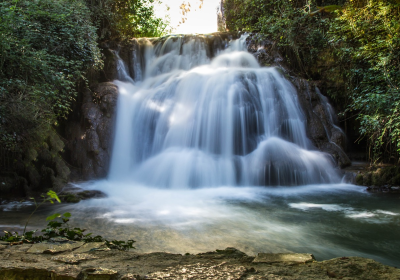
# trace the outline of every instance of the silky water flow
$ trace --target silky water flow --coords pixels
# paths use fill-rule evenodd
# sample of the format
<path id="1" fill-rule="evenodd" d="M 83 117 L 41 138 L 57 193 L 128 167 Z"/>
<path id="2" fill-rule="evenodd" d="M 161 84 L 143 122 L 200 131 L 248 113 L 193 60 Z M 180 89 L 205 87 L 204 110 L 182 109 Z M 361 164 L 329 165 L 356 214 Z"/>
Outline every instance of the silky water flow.
<path id="1" fill-rule="evenodd" d="M 225 49 L 215 49 L 216 57 L 211 60 L 207 54 L 208 42 L 196 39 L 185 40 L 181 37 L 172 37 L 155 45 L 147 44 L 144 79 L 135 83 L 128 81 L 115 81 L 120 91 L 117 114 L 116 133 L 109 176 L 110 181 L 136 182 L 154 188 L 187 189 L 207 187 L 232 186 L 286 186 L 322 183 L 338 183 L 340 180 L 328 155 L 318 152 L 307 137 L 305 124 L 306 120 L 299 103 L 295 88 L 274 68 L 261 68 L 254 57 L 246 51 L 245 36 Z M 127 77 L 125 68 L 120 66 L 120 77 Z"/>
<path id="2" fill-rule="evenodd" d="M 82 188 L 102 190 L 109 197 L 89 200 L 72 205 L 62 204 L 58 210 L 51 209 L 37 213 L 32 225 L 43 223 L 48 213 L 68 211 L 72 213 L 71 224 L 112 239 L 134 239 L 137 252 L 165 251 L 175 253 L 195 253 L 234 247 L 251 255 L 261 252 L 286 252 L 313 253 L 318 260 L 344 256 L 364 256 L 392 265 L 400 265 L 400 243 L 398 237 L 400 230 L 400 214 L 397 197 L 384 197 L 369 194 L 360 187 L 343 183 L 331 157 L 315 148 L 306 134 L 306 120 L 295 89 L 277 69 L 260 67 L 254 57 L 246 51 L 245 37 L 233 41 L 217 40 L 211 45 L 205 36 L 168 36 L 153 42 L 142 38 L 132 54 L 133 63 L 118 62 L 118 76 L 120 80 L 115 82 L 119 89 L 116 128 L 110 171 L 107 179 L 78 184 Z M 326 110 L 332 110 L 325 97 L 320 95 Z"/>

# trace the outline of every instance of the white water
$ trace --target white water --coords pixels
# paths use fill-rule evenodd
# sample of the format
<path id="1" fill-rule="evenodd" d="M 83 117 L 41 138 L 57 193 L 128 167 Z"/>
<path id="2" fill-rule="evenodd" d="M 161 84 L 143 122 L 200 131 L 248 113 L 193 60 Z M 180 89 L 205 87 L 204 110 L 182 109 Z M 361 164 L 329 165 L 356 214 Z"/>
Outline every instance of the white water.
<path id="1" fill-rule="evenodd" d="M 123 82 L 115 81 L 120 91 L 117 114 L 116 133 L 108 181 L 129 182 L 153 187 L 181 189 L 203 187 L 234 186 L 284 186 L 340 182 L 329 156 L 315 150 L 306 134 L 305 117 L 300 107 L 294 87 L 274 68 L 261 68 L 254 57 L 245 51 L 245 36 L 238 40 L 231 42 L 229 48 L 217 47 L 211 50 L 217 57 L 209 59 L 210 48 L 202 37 L 171 37 L 154 45 L 146 43 L 144 65 L 142 61 L 135 62 L 135 69 L 144 68 L 143 81 L 141 70 L 135 83 L 130 78 Z M 126 76 L 127 70 L 120 66 L 120 77 Z"/>

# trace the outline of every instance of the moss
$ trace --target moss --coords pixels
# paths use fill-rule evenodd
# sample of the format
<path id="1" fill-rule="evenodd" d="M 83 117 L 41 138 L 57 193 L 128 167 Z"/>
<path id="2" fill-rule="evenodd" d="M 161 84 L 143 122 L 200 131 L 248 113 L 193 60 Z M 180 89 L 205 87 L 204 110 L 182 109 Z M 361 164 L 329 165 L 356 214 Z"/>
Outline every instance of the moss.
<path id="1" fill-rule="evenodd" d="M 58 156 L 54 158 L 54 161 L 56 173 L 58 178 L 65 181 L 67 180 L 70 173 L 70 170 L 60 156 Z"/>
<path id="2" fill-rule="evenodd" d="M 81 198 L 75 194 L 73 193 L 67 193 L 65 194 L 60 196 L 60 198 L 64 201 L 68 203 L 77 203 L 81 201 Z"/>
<path id="3" fill-rule="evenodd" d="M 79 196 L 83 198 L 88 198 L 92 197 L 92 193 L 89 191 L 83 191 L 77 194 L 79 195 Z"/>
<path id="4" fill-rule="evenodd" d="M 363 174 L 358 174 L 356 177 L 356 184 L 361 185 L 368 186 L 372 185 L 376 186 L 393 185 L 400 185 L 400 166 L 386 166 L 382 167 L 376 166 L 371 167 L 371 171 Z"/>
<path id="5" fill-rule="evenodd" d="M 370 186 L 372 182 L 371 176 L 372 177 L 370 172 L 368 172 L 364 174 L 363 177 L 363 185 L 366 186 Z"/>
<path id="6" fill-rule="evenodd" d="M 385 183 L 383 179 L 383 174 L 385 173 L 382 168 L 378 168 L 376 171 L 372 172 L 371 177 L 372 185 L 379 186 L 383 185 Z"/>
<path id="7" fill-rule="evenodd" d="M 361 174 L 357 174 L 356 178 L 355 179 L 357 185 L 363 185 L 363 175 Z"/>

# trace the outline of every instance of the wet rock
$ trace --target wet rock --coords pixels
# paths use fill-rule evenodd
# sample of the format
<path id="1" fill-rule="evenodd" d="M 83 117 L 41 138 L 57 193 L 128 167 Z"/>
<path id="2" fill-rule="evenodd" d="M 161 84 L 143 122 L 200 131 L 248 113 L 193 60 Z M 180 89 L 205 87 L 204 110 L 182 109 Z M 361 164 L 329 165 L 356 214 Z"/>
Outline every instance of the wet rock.
<path id="1" fill-rule="evenodd" d="M 51 258 L 52 261 L 56 261 L 68 264 L 78 264 L 82 262 L 82 261 L 98 259 L 99 258 L 88 254 L 76 254 L 76 251 L 75 254 L 63 255 L 59 256 L 55 256 Z"/>
<path id="2" fill-rule="evenodd" d="M 351 165 L 351 161 L 341 147 L 336 144 L 331 142 L 326 142 L 328 143 L 323 143 L 320 147 L 321 151 L 331 154 L 332 156 L 335 160 L 340 168 L 344 168 Z"/>
<path id="3" fill-rule="evenodd" d="M 355 175 L 355 179 L 352 183 L 362 186 L 366 186 L 368 191 L 374 192 L 395 193 L 396 191 L 395 186 L 400 183 L 400 167 L 395 165 L 385 164 L 373 165 L 367 162 L 355 162 L 352 167 L 346 168 L 345 172 L 351 172 Z"/>
<path id="4" fill-rule="evenodd" d="M 63 191 L 59 194 L 59 198 L 64 202 L 72 203 L 76 203 L 82 200 L 90 199 L 95 198 L 102 198 L 106 197 L 106 194 L 100 191 L 96 190 L 85 190 L 83 189 L 70 184 L 65 187 L 64 187 Z"/>
<path id="5" fill-rule="evenodd" d="M 79 275 L 81 271 L 80 268 L 75 265 L 64 265 L 54 268 L 53 273 L 53 279 L 60 280 L 72 280 L 79 279 L 78 276 Z"/>
<path id="6" fill-rule="evenodd" d="M 103 250 L 111 250 L 106 246 L 105 242 L 90 242 L 85 244 L 73 252 L 78 253 L 84 253 L 94 251 Z"/>
<path id="7" fill-rule="evenodd" d="M 84 243 L 85 242 L 81 242 L 69 241 L 70 242 L 56 243 L 41 243 L 33 244 L 31 248 L 26 252 L 30 253 L 34 253 L 37 254 L 48 253 L 53 254 L 68 251 L 81 247 Z"/>
<path id="8" fill-rule="evenodd" d="M 219 254 L 221 254 L 233 256 L 237 256 L 241 257 L 247 255 L 243 252 L 242 252 L 239 250 L 233 247 L 227 247 L 227 248 L 223 250 L 218 250 L 217 248 L 216 252 Z"/>
<path id="9" fill-rule="evenodd" d="M 306 263 L 315 261 L 314 255 L 310 254 L 306 254 L 286 253 L 277 254 L 267 253 L 259 253 L 253 262 L 256 263 L 279 263 L 283 262 L 286 263 Z"/>
<path id="10" fill-rule="evenodd" d="M 69 140 L 66 146 L 70 155 L 70 161 L 72 168 L 78 179 L 85 179 L 101 178 L 106 176 L 109 164 L 111 151 L 113 127 L 115 115 L 115 110 L 118 94 L 118 90 L 117 86 L 110 82 L 99 84 L 91 90 L 87 90 L 83 93 L 82 100 L 81 112 L 74 121 L 69 122 L 66 128 L 65 134 L 68 135 Z"/>
<path id="11" fill-rule="evenodd" d="M 175 267 L 163 271 L 152 273 L 146 276 L 150 279 L 237 279 L 241 279 L 245 274 L 247 270 L 244 266 L 234 266 L 223 263 L 216 265 L 212 263 L 208 263 L 202 264 L 198 263 L 193 265 L 179 265 Z"/>
<path id="12" fill-rule="evenodd" d="M 78 277 L 81 277 L 82 279 L 89 280 L 116 280 L 120 277 L 117 276 L 119 275 L 117 271 L 111 269 L 103 268 L 99 267 L 101 268 L 87 268 L 82 271 Z"/>
<path id="13" fill-rule="evenodd" d="M 15 268 L 14 267 L 10 268 L 0 269 L 0 279 L 27 279 L 32 280 L 51 279 L 58 279 L 54 277 L 52 277 L 52 272 L 45 269 L 31 268 Z M 75 278 L 71 278 L 69 279 L 73 279 Z"/>
<path id="14" fill-rule="evenodd" d="M 254 258 L 232 248 L 194 255 L 186 255 L 162 253 L 138 254 L 134 252 L 124 252 L 115 250 L 107 251 L 93 251 L 85 254 L 63 253 L 50 257 L 44 254 L 28 255 L 17 248 L 23 246 L 12 246 L 11 248 L 0 252 L 0 279 L 55 279 L 60 280 L 109 279 L 113 280 L 174 279 L 270 279 L 290 280 L 327 279 L 333 276 L 339 279 L 364 280 L 368 279 L 375 280 L 384 280 L 398 279 L 400 275 L 399 269 L 381 264 L 373 260 L 355 257 L 343 257 L 320 262 L 314 261 L 309 254 L 260 254 L 255 258 L 265 258 L 258 262 Z M 292 258 L 301 255 L 305 257 Z"/>
<path id="15" fill-rule="evenodd" d="M 138 275 L 134 275 L 130 273 L 128 274 L 127 274 L 123 276 L 122 276 L 121 280 L 135 280 L 144 279 Z"/>
<path id="16" fill-rule="evenodd" d="M 50 238 L 50 242 L 61 243 L 67 243 L 71 241 L 67 238 L 61 237 L 52 237 L 54 238 Z"/>
<path id="17" fill-rule="evenodd" d="M 363 175 L 361 174 L 357 174 L 355 178 L 355 184 L 359 185 L 363 185 Z"/>
<path id="18" fill-rule="evenodd" d="M 321 120 L 313 114 L 310 116 L 308 124 L 308 130 L 311 137 L 314 141 L 315 142 L 325 142 L 328 140 L 325 129 Z"/>

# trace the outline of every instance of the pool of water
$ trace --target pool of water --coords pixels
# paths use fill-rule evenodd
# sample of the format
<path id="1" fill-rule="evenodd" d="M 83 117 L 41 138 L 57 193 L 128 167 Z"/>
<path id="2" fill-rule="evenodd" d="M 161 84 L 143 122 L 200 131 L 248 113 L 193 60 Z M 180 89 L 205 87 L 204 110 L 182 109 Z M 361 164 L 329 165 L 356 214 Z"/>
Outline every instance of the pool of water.
<path id="1" fill-rule="evenodd" d="M 251 255 L 261 252 L 294 252 L 313 253 L 317 260 L 321 260 L 345 256 L 360 256 L 374 259 L 388 265 L 400 266 L 400 194 L 369 194 L 364 188 L 347 184 L 313 185 L 294 187 L 228 187 L 175 190 L 159 189 L 127 184 L 104 181 L 81 183 L 82 188 L 102 190 L 108 194 L 107 198 L 86 200 L 76 204 L 66 204 L 52 205 L 40 208 L 30 222 L 29 229 L 45 227 L 45 217 L 56 212 L 72 212 L 71 225 L 87 229 L 95 234 L 100 234 L 111 239 L 134 239 L 137 252 L 167 251 L 173 253 L 195 253 L 230 247 L 234 247 Z M 0 216 L 0 229 L 21 229 L 33 206 L 25 204 L 1 205 Z"/>

